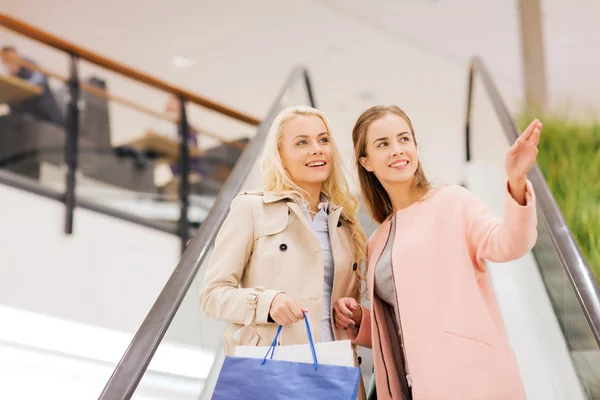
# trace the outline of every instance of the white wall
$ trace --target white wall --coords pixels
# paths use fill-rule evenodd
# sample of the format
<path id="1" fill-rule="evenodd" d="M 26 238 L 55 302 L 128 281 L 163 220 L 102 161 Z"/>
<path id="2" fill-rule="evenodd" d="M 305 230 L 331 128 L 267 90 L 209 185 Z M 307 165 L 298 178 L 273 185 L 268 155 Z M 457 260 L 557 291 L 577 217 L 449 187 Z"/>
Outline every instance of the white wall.
<path id="1" fill-rule="evenodd" d="M 4 186 L 0 187 L 0 304 L 125 332 L 135 332 L 178 262 L 180 245 L 178 237 L 81 209 L 76 209 L 74 233 L 71 237 L 64 234 L 64 204 Z"/>
<path id="2" fill-rule="evenodd" d="M 0 185 L 0 322 L 0 376 L 10 377 L 10 384 L 0 385 L 0 398 L 37 398 L 37 386 L 19 386 L 31 379 L 53 382 L 44 388 L 46 395 L 77 399 L 97 397 L 179 260 L 179 239 L 175 236 L 81 209 L 76 210 L 73 236 L 64 235 L 64 204 L 5 186 Z M 219 331 L 216 324 L 204 324 L 198 302 L 201 280 L 199 276 L 176 317 L 140 385 L 136 398 L 178 398 L 195 399 L 200 392 L 204 378 L 212 362 Z M 205 329 L 216 329 L 211 336 Z"/>

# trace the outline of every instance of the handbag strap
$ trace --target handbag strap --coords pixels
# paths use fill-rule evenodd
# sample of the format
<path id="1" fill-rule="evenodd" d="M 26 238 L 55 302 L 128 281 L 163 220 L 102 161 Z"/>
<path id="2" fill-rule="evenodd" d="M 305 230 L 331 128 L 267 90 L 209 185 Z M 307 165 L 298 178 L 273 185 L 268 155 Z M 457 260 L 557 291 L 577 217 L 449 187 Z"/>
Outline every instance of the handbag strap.
<path id="1" fill-rule="evenodd" d="M 277 338 L 277 346 L 280 346 L 282 342 L 283 343 L 286 332 L 283 328 Z M 304 314 L 304 316 L 308 321 L 310 325 L 310 331 L 314 336 L 314 332 L 312 330 L 312 325 L 310 316 L 306 314 Z"/>
<path id="2" fill-rule="evenodd" d="M 318 362 L 315 349 L 314 342 L 309 322 L 307 316 L 303 313 L 310 347 L 311 349 L 313 360 L 313 366 L 316 372 L 318 368 Z M 272 359 L 274 355 L 275 347 L 277 346 L 277 342 L 282 330 L 283 326 L 279 325 L 276 334 L 261 364 L 263 366 L 266 362 L 267 358 Z"/>

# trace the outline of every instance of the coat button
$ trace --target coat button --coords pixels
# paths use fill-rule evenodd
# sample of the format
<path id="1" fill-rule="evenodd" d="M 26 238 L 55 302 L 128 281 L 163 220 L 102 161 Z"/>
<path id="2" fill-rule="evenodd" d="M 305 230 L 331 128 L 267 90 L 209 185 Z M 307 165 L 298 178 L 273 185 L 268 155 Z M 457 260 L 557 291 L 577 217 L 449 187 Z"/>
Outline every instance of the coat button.
<path id="1" fill-rule="evenodd" d="M 354 263 L 352 267 L 354 271 L 356 271 L 358 267 L 357 264 L 358 263 Z"/>
<path id="2" fill-rule="evenodd" d="M 360 366 L 362 363 L 362 357 L 360 356 L 357 357 L 358 363 Z"/>
<path id="3" fill-rule="evenodd" d="M 280 245 L 279 248 L 282 251 L 286 251 L 288 247 L 288 246 L 284 243 Z"/>
<path id="4" fill-rule="evenodd" d="M 337 226 L 337 227 L 341 227 L 342 225 L 341 221 L 338 221 Z"/>

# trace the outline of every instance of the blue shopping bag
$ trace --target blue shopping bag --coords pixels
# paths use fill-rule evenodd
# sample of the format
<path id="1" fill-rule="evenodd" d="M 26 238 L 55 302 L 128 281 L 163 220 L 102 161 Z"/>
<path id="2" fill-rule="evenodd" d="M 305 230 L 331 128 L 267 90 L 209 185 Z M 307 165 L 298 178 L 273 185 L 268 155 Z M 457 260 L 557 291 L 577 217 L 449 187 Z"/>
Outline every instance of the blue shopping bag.
<path id="1" fill-rule="evenodd" d="M 321 399 L 356 400 L 359 386 L 360 372 L 359 367 L 348 367 L 319 364 L 317 358 L 309 323 L 305 315 L 306 328 L 313 359 L 313 364 L 274 360 L 272 359 L 282 327 L 278 328 L 276 335 L 264 359 L 233 357 L 227 356 L 220 372 L 213 395 L 212 400 L 238 400 L 242 399 L 255 400 L 267 399 L 272 400 L 288 399 L 292 400 L 317 400 Z"/>

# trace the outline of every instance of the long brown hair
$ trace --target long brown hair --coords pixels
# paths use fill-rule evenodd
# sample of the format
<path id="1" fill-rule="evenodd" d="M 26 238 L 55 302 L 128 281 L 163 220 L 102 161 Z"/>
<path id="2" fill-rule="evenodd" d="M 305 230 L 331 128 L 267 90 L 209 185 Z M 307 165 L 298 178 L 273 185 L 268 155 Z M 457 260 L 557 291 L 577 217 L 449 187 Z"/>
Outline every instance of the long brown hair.
<path id="1" fill-rule="evenodd" d="M 384 222 L 393 212 L 393 206 L 390 198 L 387 192 L 375 174 L 366 170 L 360 163 L 360 158 L 366 156 L 367 133 L 368 129 L 372 123 L 388 114 L 393 114 L 398 116 L 405 120 L 409 127 L 416 146 L 418 147 L 413 126 L 409 118 L 405 112 L 397 106 L 392 105 L 390 106 L 374 106 L 363 112 L 357 120 L 353 129 L 352 135 L 355 157 L 355 163 L 358 173 L 362 196 L 369 211 L 374 220 L 378 223 Z M 420 161 L 415 174 L 414 186 L 413 189 L 423 195 L 431 189 L 431 185 L 425 174 Z"/>

